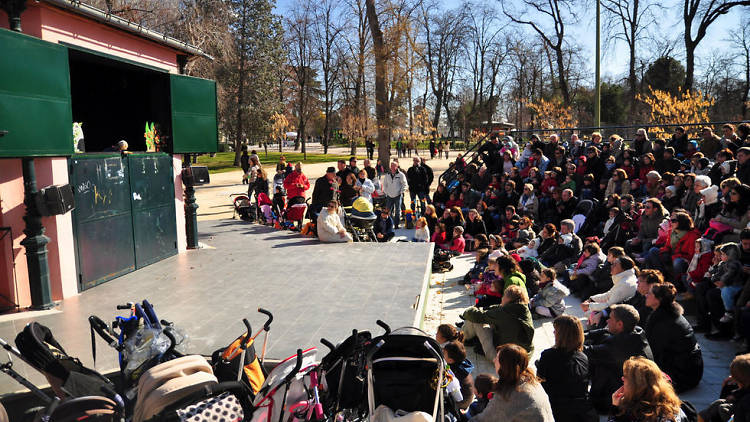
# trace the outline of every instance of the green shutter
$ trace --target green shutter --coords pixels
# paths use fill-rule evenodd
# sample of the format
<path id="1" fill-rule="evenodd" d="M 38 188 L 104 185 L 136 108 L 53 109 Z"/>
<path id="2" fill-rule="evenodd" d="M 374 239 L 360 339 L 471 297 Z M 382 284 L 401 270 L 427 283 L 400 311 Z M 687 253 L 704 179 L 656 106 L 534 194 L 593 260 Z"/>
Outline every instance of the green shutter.
<path id="1" fill-rule="evenodd" d="M 72 116 L 68 58 L 68 51 L 65 47 L 12 31 L 0 29 L 0 131 L 9 131 L 6 135 L 0 139 L 0 157 L 60 156 L 73 155 Z"/>
<path id="2" fill-rule="evenodd" d="M 215 81 L 172 74 L 170 75 L 171 95 L 173 146 L 173 153 L 198 153 L 217 152 L 218 140 L 216 96 L 216 86 Z"/>

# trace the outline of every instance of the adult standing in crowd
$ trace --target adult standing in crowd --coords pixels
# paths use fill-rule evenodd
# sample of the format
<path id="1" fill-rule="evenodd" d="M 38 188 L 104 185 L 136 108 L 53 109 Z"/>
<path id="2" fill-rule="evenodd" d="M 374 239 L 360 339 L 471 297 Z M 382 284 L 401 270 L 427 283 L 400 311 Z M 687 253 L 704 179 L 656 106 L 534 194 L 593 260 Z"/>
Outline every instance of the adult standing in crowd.
<path id="1" fill-rule="evenodd" d="M 406 191 L 408 185 L 406 176 L 399 168 L 398 163 L 394 161 L 390 165 L 390 171 L 386 173 L 383 179 L 383 189 L 386 199 L 386 207 L 389 209 L 392 220 L 393 218 L 395 230 L 399 228 L 401 217 L 401 205 L 403 200 L 403 196 Z"/>
<path id="2" fill-rule="evenodd" d="M 316 214 L 332 200 L 338 197 L 339 188 L 339 184 L 336 178 L 336 171 L 334 167 L 328 167 L 325 175 L 316 180 L 312 195 L 311 206 L 311 213 Z"/>
<path id="3" fill-rule="evenodd" d="M 419 203 L 426 203 L 428 199 L 429 183 L 428 175 L 425 169 L 421 164 L 421 159 L 416 155 L 413 159 L 413 165 L 408 169 L 406 174 L 408 183 L 411 203 L 414 203 L 414 210 L 421 209 L 420 213 L 424 212 Z"/>
<path id="4" fill-rule="evenodd" d="M 307 176 L 302 173 L 302 162 L 296 162 L 294 169 L 284 180 L 284 188 L 286 189 L 290 204 L 294 198 L 302 198 L 303 203 L 305 200 L 305 192 L 311 187 Z"/>

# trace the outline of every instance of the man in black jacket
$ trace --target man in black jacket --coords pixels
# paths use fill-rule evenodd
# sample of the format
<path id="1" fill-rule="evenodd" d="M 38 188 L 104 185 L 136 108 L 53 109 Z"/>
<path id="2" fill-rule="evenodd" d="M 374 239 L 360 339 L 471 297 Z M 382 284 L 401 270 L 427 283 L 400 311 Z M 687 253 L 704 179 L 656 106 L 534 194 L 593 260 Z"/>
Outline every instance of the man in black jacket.
<path id="1" fill-rule="evenodd" d="M 414 208 L 419 208 L 423 212 L 424 210 L 420 207 L 420 203 L 425 202 L 428 197 L 427 193 L 429 188 L 427 171 L 421 166 L 421 162 L 420 158 L 415 156 L 413 159 L 413 166 L 408 169 L 406 173 L 411 201 L 414 205 Z"/>
<path id="2" fill-rule="evenodd" d="M 632 305 L 619 304 L 611 307 L 611 314 L 607 322 L 607 329 L 592 330 L 586 336 L 586 344 L 583 351 L 588 356 L 591 373 L 591 382 L 590 397 L 595 408 L 601 413 L 608 413 L 611 403 L 611 396 L 622 384 L 621 380 L 623 363 L 632 356 L 641 356 L 653 360 L 653 355 L 644 332 L 642 328 L 637 326 L 640 318 L 638 313 Z"/>
<path id="3" fill-rule="evenodd" d="M 322 209 L 325 206 L 333 199 L 335 191 L 339 188 L 336 181 L 336 170 L 332 167 L 328 167 L 325 175 L 317 179 L 315 183 L 312 195 L 310 211 L 311 215 L 317 215 Z"/>
<path id="4" fill-rule="evenodd" d="M 660 174 L 664 174 L 666 172 L 670 172 L 674 174 L 679 173 L 680 169 L 681 163 L 678 159 L 674 157 L 676 151 L 671 147 L 664 148 L 663 159 L 656 159 L 655 168 Z"/>
<path id="5" fill-rule="evenodd" d="M 750 185 L 750 147 L 743 147 L 737 150 L 737 164 L 736 177 L 744 184 Z"/>

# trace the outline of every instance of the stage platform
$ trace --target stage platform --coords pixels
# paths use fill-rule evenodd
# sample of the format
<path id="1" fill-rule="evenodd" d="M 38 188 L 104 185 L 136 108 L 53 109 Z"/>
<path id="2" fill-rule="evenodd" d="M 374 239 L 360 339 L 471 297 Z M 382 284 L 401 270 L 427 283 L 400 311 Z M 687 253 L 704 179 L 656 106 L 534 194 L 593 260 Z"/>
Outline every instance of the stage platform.
<path id="1" fill-rule="evenodd" d="M 226 345 L 243 332 L 242 318 L 248 318 L 256 331 L 266 319 L 256 311 L 260 306 L 274 313 L 268 344 L 267 357 L 282 358 L 293 354 L 296 349 L 320 345 L 319 338 L 324 337 L 335 343 L 350 335 L 352 329 L 382 332 L 375 322 L 379 318 L 394 327 L 420 324 L 424 293 L 428 285 L 431 271 L 432 244 L 423 243 L 347 244 L 324 244 L 293 232 L 277 230 L 236 220 L 214 220 L 199 223 L 200 241 L 208 247 L 169 258 L 91 289 L 64 301 L 54 310 L 0 316 L 0 337 L 12 343 L 16 335 L 31 320 L 47 325 L 69 354 L 80 358 L 85 365 L 93 367 L 88 316 L 94 314 L 109 322 L 117 315 L 126 315 L 114 308 L 117 304 L 148 299 L 154 306 L 159 317 L 173 322 L 187 332 L 190 338 L 190 350 L 205 355 Z M 105 373 L 117 369 L 116 352 L 98 339 L 96 370 Z M 23 387 L 7 376 L 0 374 L 0 394 L 22 391 Z M 46 384 L 42 376 L 16 360 L 16 369 L 38 385 Z"/>

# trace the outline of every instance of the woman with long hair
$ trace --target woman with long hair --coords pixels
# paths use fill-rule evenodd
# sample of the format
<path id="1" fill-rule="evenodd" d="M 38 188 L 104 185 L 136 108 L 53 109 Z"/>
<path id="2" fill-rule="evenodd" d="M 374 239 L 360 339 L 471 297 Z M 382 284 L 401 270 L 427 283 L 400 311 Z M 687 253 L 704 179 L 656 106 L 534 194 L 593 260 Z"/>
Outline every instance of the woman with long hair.
<path id="1" fill-rule="evenodd" d="M 469 422 L 492 422 L 496 421 L 519 422 L 554 422 L 554 418 L 548 397 L 541 385 L 540 380 L 529 366 L 529 357 L 527 352 L 520 346 L 513 344 L 505 344 L 497 347 L 497 353 L 494 359 L 494 365 L 499 378 L 494 387 L 494 395 L 485 408 L 481 413 L 471 418 Z"/>
<path id="2" fill-rule="evenodd" d="M 612 176 L 609 180 L 606 188 L 605 195 L 607 197 L 613 194 L 617 194 L 621 196 L 630 193 L 630 182 L 624 169 L 618 168 L 613 170 Z"/>
<path id="3" fill-rule="evenodd" d="M 670 283 L 659 283 L 651 286 L 646 296 L 645 303 L 652 311 L 645 323 L 644 327 L 655 361 L 663 371 L 669 375 L 676 391 L 681 392 L 693 388 L 700 382 L 703 372 L 703 366 L 702 353 L 690 324 L 683 315 L 683 309 L 675 300 L 677 291 L 674 285 Z"/>
<path id="4" fill-rule="evenodd" d="M 452 208 L 447 209 L 448 215 L 443 217 L 441 222 L 445 224 L 446 228 L 446 241 L 453 241 L 453 234 L 455 226 L 460 226 L 463 228 L 465 225 L 465 220 L 462 213 L 461 209 L 457 206 L 450 207 Z"/>
<path id="5" fill-rule="evenodd" d="M 588 358 L 583 352 L 584 334 L 582 324 L 578 318 L 568 315 L 561 315 L 555 319 L 553 323 L 555 340 L 555 346 L 542 352 L 541 357 L 536 364 L 538 375 L 543 379 L 542 386 L 548 394 L 554 416 L 556 422 L 591 422 L 598 421 L 598 416 L 594 410 L 588 397 L 588 386 L 590 379 L 590 372 Z"/>
<path id="6" fill-rule="evenodd" d="M 617 408 L 616 414 L 609 418 L 609 422 L 678 422 L 684 420 L 684 413 L 680 410 L 681 402 L 674 390 L 655 362 L 643 357 L 632 357 L 623 363 L 623 386 L 612 395 L 612 405 Z"/>
<path id="7" fill-rule="evenodd" d="M 427 204 L 423 216 L 427 221 L 427 226 L 431 234 L 435 232 L 435 226 L 437 225 L 439 217 L 436 208 L 433 204 Z"/>
<path id="8" fill-rule="evenodd" d="M 750 221 L 750 186 L 743 184 L 732 187 L 729 190 L 728 202 L 725 203 L 724 208 L 718 215 L 711 220 L 712 227 L 719 227 L 727 231 L 732 231 L 736 229 L 741 230 L 746 227 Z M 723 241 L 738 240 L 736 237 L 731 239 L 724 238 Z"/>

